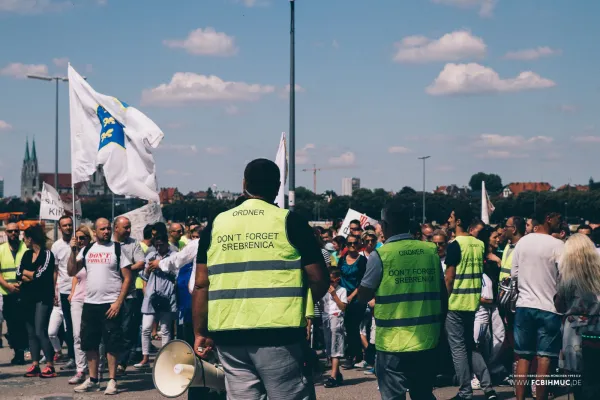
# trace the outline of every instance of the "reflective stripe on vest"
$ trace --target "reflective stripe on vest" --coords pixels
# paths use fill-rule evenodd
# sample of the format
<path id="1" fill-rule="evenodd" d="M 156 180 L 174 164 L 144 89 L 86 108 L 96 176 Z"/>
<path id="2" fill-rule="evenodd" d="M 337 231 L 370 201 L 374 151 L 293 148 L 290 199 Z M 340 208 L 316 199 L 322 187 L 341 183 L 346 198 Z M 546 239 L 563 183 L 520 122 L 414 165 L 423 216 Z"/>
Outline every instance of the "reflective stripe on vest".
<path id="1" fill-rule="evenodd" d="M 502 259 L 500 272 L 499 279 L 500 283 L 504 279 L 511 276 L 512 261 L 513 257 L 513 252 L 514 248 L 509 247 L 512 246 L 508 243 L 504 250 Z"/>
<path id="2" fill-rule="evenodd" d="M 400 240 L 385 244 L 376 250 L 382 260 L 383 268 L 382 281 L 376 293 L 374 316 L 377 329 L 376 340 L 377 351 L 394 352 L 408 352 L 429 350 L 437 347 L 441 326 L 441 306 L 440 291 L 442 282 L 441 277 L 441 266 L 436 246 L 431 243 L 413 240 Z"/>
<path id="3" fill-rule="evenodd" d="M 16 277 L 16 273 L 17 269 L 20 265 L 23 254 L 28 250 L 25 244 L 21 241 L 17 252 L 14 259 L 8 241 L 0 246 L 0 272 L 4 280 L 8 283 L 13 284 L 17 282 Z M 6 295 L 9 293 L 4 288 L 0 286 L 0 295 Z"/>
<path id="4" fill-rule="evenodd" d="M 481 241 L 471 236 L 457 236 L 456 241 L 460 247 L 461 253 L 461 258 L 459 263 L 456 267 L 456 275 L 452 292 L 449 299 L 449 310 L 454 311 L 476 311 L 479 306 L 481 294 L 484 245 Z"/>
<path id="5" fill-rule="evenodd" d="M 277 207 L 260 200 L 250 199 L 233 209 L 222 213 L 214 220 L 207 263 L 209 278 L 208 327 L 209 331 L 302 327 L 306 325 L 305 317 L 306 313 L 307 293 L 303 279 L 300 254 L 287 240 L 286 221 L 289 211 Z"/>

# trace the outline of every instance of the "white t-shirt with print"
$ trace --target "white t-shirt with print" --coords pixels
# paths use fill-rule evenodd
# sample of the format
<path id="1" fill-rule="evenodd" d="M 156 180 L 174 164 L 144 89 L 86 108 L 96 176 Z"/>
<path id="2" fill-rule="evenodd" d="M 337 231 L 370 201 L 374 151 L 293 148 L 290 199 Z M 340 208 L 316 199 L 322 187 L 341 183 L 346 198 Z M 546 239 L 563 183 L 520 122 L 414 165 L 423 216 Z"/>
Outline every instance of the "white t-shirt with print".
<path id="1" fill-rule="evenodd" d="M 114 243 L 106 244 L 95 243 L 90 249 L 86 255 L 85 266 L 87 274 L 86 293 L 84 303 L 95 304 L 110 304 L 115 302 L 118 298 L 120 294 L 122 283 L 122 279 L 120 269 L 131 266 L 131 263 L 122 252 L 120 258 L 120 266 L 117 266 L 117 260 L 114 248 Z M 83 248 L 77 256 L 78 261 L 83 259 Z"/>
<path id="2" fill-rule="evenodd" d="M 58 272 L 57 285 L 59 293 L 64 294 L 70 294 L 72 286 L 72 278 L 68 274 L 67 269 L 68 261 L 71 256 L 72 251 L 70 245 L 61 238 L 52 245 L 51 250 L 54 256 Z"/>
<path id="3" fill-rule="evenodd" d="M 332 295 L 328 293 L 322 298 L 323 308 L 323 312 L 322 314 L 324 318 L 335 314 L 339 315 L 343 314 L 342 310 L 338 306 L 334 300 Z M 337 286 L 336 293 L 341 302 L 347 304 L 347 290 L 341 286 Z"/>

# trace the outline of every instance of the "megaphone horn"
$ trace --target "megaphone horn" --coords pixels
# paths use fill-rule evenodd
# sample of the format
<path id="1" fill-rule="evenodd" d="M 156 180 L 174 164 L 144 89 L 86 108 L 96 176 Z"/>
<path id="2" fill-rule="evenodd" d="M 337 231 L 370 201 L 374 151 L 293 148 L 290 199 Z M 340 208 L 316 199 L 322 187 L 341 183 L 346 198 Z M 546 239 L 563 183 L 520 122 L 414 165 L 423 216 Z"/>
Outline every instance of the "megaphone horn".
<path id="1" fill-rule="evenodd" d="M 225 391 L 225 378 L 224 371 L 220 368 L 204 361 L 196 356 L 191 346 L 186 342 L 179 340 L 173 340 L 161 349 L 156 358 L 153 369 L 153 379 L 155 387 L 162 396 L 169 398 L 174 398 L 179 396 L 186 392 L 190 387 L 207 387 L 219 391 Z"/>

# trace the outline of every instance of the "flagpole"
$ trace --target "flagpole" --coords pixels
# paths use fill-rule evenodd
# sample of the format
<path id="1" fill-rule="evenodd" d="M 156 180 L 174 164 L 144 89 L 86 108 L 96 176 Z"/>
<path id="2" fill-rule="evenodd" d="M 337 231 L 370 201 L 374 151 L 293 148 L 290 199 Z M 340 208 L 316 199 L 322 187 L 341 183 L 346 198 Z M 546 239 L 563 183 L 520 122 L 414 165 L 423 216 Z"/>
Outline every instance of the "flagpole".
<path id="1" fill-rule="evenodd" d="M 288 195 L 289 199 L 289 208 L 292 212 L 295 207 L 295 4 L 294 0 L 290 0 L 290 71 L 290 114 L 289 118 L 290 150 L 289 170 L 290 174 L 289 179 L 289 191 Z"/>
<path id="2" fill-rule="evenodd" d="M 114 192 L 113 194 L 111 190 L 112 196 L 112 212 L 111 225 L 114 221 L 115 215 L 115 205 Z"/>
<path id="3" fill-rule="evenodd" d="M 73 214 L 72 212 L 73 217 L 73 221 L 74 229 L 75 231 L 77 228 L 77 218 L 75 204 L 75 186 L 76 185 L 72 184 L 72 206 Z"/>

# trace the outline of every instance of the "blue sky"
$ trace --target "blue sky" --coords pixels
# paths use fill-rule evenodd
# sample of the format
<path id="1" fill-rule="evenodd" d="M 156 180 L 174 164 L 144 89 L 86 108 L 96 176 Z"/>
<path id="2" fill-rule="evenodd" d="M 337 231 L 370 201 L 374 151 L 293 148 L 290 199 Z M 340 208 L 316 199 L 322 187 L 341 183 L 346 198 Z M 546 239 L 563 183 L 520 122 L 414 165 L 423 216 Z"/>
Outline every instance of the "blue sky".
<path id="1" fill-rule="evenodd" d="M 328 169 L 318 175 L 318 189 L 341 191 L 341 179 L 346 176 L 360 177 L 364 187 L 398 190 L 403 186 L 421 187 L 422 168 L 416 157 L 429 154 L 427 190 L 450 183 L 465 185 L 472 174 L 479 171 L 498 173 L 505 182 L 546 180 L 556 186 L 566 183 L 584 183 L 593 175 L 600 142 L 600 125 L 596 108 L 600 95 L 598 44 L 600 3 L 591 1 L 571 2 L 555 0 L 426 0 L 328 1 L 296 0 L 296 80 L 297 184 L 312 188 L 312 174 L 300 171 L 314 163 Z M 259 156 L 274 159 L 281 131 L 288 131 L 289 35 L 289 1 L 281 0 L 136 1 L 132 0 L 0 0 L 0 176 L 4 176 L 6 194 L 18 194 L 25 138 L 36 139 L 41 172 L 54 171 L 54 86 L 48 82 L 23 79 L 24 73 L 66 74 L 66 59 L 101 93 L 115 96 L 142 110 L 162 128 L 166 137 L 155 153 L 160 187 L 177 186 L 184 193 L 217 184 L 220 189 L 240 190 L 244 163 Z M 60 83 L 60 172 L 70 171 L 67 83 Z"/>

